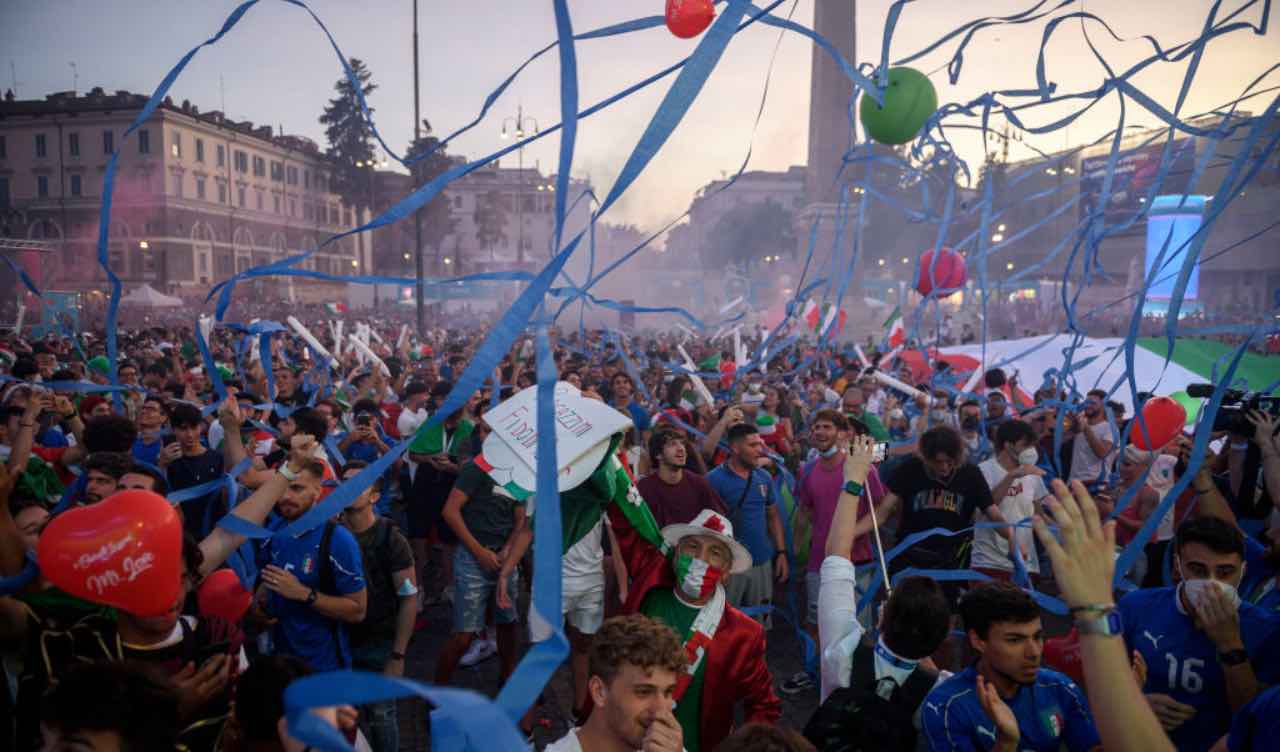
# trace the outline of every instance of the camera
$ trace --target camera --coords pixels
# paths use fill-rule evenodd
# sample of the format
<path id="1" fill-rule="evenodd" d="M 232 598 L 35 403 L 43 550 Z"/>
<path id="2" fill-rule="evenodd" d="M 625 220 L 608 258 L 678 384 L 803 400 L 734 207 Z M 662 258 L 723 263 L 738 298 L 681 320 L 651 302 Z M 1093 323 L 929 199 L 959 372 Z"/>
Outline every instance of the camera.
<path id="1" fill-rule="evenodd" d="M 1219 409 L 1215 416 L 1213 431 L 1226 431 L 1238 436 L 1251 437 L 1254 433 L 1254 426 L 1247 418 L 1249 411 L 1257 411 L 1274 416 L 1280 417 L 1280 396 L 1270 396 L 1255 392 L 1248 392 L 1228 388 L 1224 393 Z M 1212 398 L 1215 388 L 1213 384 L 1189 384 L 1185 390 L 1190 397 L 1208 399 Z"/>
<path id="2" fill-rule="evenodd" d="M 367 413 L 356 415 L 356 422 L 357 426 L 366 427 L 374 425 L 374 416 Z"/>

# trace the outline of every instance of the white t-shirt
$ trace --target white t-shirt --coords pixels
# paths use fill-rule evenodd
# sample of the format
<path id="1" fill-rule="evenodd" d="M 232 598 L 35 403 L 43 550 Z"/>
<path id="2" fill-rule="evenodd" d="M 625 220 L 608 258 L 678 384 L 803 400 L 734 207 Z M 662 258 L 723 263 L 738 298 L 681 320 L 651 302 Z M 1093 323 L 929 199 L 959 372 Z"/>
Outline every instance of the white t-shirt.
<path id="1" fill-rule="evenodd" d="M 1114 446 L 1108 456 L 1100 458 L 1095 455 L 1084 434 L 1075 435 L 1072 452 L 1072 462 L 1069 480 L 1079 480 L 1085 483 L 1094 483 L 1104 474 L 1109 475 L 1111 468 L 1110 458 L 1115 454 Z M 1113 442 L 1110 424 L 1105 421 L 1090 425 L 1088 427 L 1102 442 Z"/>
<path id="2" fill-rule="evenodd" d="M 1014 524 L 1030 517 L 1035 513 L 1035 502 L 1047 496 L 1048 492 L 1041 477 L 1034 475 L 1027 475 L 1013 481 L 1005 497 L 995 500 L 1006 521 Z M 974 530 L 971 558 L 971 566 L 1012 572 L 1015 566 L 1009 556 L 1008 543 L 1000 529 L 983 527 Z M 1014 539 L 1026 553 L 1027 557 L 1024 562 L 1028 572 L 1038 573 L 1039 569 L 1033 530 L 1029 527 L 1014 528 Z M 992 490 L 1009 474 L 994 457 L 979 464 L 979 468 Z"/>

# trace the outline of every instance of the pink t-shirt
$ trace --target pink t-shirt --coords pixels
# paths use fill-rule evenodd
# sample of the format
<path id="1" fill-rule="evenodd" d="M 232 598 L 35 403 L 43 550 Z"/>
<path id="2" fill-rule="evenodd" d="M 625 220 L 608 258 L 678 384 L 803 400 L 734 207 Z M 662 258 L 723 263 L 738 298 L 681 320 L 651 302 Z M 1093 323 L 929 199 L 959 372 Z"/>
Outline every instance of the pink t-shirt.
<path id="1" fill-rule="evenodd" d="M 825 557 L 826 542 L 844 483 L 843 472 L 843 462 L 836 463 L 828 470 L 820 459 L 815 461 L 811 471 L 807 466 L 801 469 L 797 499 L 798 503 L 809 510 L 812 522 L 812 539 L 807 570 L 818 572 Z M 868 497 L 878 508 L 885 494 L 885 489 L 879 478 L 876 468 L 871 467 L 858 510 L 859 519 L 869 514 Z M 855 542 L 850 560 L 856 564 L 870 561 L 873 555 L 870 535 L 864 535 Z"/>

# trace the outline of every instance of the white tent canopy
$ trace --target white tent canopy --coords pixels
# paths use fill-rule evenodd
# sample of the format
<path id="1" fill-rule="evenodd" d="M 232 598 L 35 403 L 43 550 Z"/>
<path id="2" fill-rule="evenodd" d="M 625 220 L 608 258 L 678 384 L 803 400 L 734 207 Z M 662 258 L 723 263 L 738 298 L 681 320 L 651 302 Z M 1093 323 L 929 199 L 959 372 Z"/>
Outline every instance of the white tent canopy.
<path id="1" fill-rule="evenodd" d="M 166 295 L 156 290 L 146 283 L 135 289 L 121 299 L 121 304 L 153 308 L 168 308 L 181 307 L 185 305 L 184 301 L 179 298 Z"/>

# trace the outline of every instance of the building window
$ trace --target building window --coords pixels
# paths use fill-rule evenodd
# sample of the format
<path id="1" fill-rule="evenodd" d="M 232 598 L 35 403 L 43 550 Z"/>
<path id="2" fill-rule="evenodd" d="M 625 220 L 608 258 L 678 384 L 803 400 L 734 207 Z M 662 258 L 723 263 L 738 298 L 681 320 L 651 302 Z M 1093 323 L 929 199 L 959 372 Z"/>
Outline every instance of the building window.
<path id="1" fill-rule="evenodd" d="M 259 177 L 264 177 L 266 174 L 266 161 L 263 157 L 255 156 L 253 158 L 253 175 Z"/>
<path id="2" fill-rule="evenodd" d="M 175 174 L 173 177 L 173 195 L 179 197 L 183 197 L 183 182 L 181 174 Z"/>
<path id="3" fill-rule="evenodd" d="M 272 161 L 270 167 L 270 176 L 273 181 L 284 181 L 284 174 L 283 163 L 276 161 Z"/>
<path id="4" fill-rule="evenodd" d="M 314 216 L 313 206 L 308 202 L 304 201 L 303 206 L 303 218 L 308 221 L 312 220 Z"/>
<path id="5" fill-rule="evenodd" d="M 10 200 L 9 178 L 6 176 L 0 176 L 0 209 L 6 209 L 10 207 Z"/>
<path id="6" fill-rule="evenodd" d="M 204 145 L 202 139 L 195 139 L 195 157 L 197 162 L 204 162 Z"/>
<path id="7" fill-rule="evenodd" d="M 256 190 L 256 207 L 258 211 L 264 211 L 264 196 L 262 190 Z"/>
<path id="8" fill-rule="evenodd" d="M 207 255 L 203 254 L 199 254 L 199 262 L 200 272 L 203 274 L 208 273 L 208 259 Z"/>
<path id="9" fill-rule="evenodd" d="M 222 204 L 226 204 L 227 193 L 227 189 L 225 184 L 219 183 L 217 187 L 218 187 L 218 202 Z"/>
<path id="10" fill-rule="evenodd" d="M 45 134 L 41 133 L 35 135 L 35 154 L 37 158 L 43 158 L 47 156 L 47 143 Z"/>
<path id="11" fill-rule="evenodd" d="M 281 198 L 277 195 L 273 195 L 273 211 L 277 214 L 281 214 Z"/>
<path id="12" fill-rule="evenodd" d="M 202 177 L 195 177 L 196 191 L 196 195 L 197 199 L 204 200 L 206 199 L 206 180 Z"/>
<path id="13" fill-rule="evenodd" d="M 297 217 L 297 207 L 295 199 L 291 198 L 288 201 L 289 208 L 289 212 L 290 216 Z"/>
<path id="14" fill-rule="evenodd" d="M 138 132 L 138 150 L 140 154 L 150 154 L 150 146 L 149 129 L 140 129 Z"/>
<path id="15" fill-rule="evenodd" d="M 172 136 L 171 149 L 171 155 L 176 158 L 182 158 L 182 146 L 181 148 L 182 141 L 180 132 L 175 131 Z"/>
<path id="16" fill-rule="evenodd" d="M 241 150 L 237 150 L 234 155 L 235 169 L 239 172 L 244 173 L 248 171 L 248 158 L 247 153 Z"/>
<path id="17" fill-rule="evenodd" d="M 352 211 L 350 209 L 346 209 L 343 214 L 344 226 L 354 226 L 353 219 Z"/>
<path id="18" fill-rule="evenodd" d="M 454 199 L 454 204 L 456 208 L 463 208 L 463 195 L 457 195 Z"/>
<path id="19" fill-rule="evenodd" d="M 70 177 L 70 191 L 72 196 L 79 197 L 82 195 L 82 176 L 79 174 L 72 174 Z"/>
<path id="20" fill-rule="evenodd" d="M 216 163 L 217 167 L 223 167 L 225 163 L 225 147 L 219 143 L 216 147 Z"/>
<path id="21" fill-rule="evenodd" d="M 311 172 L 307 169 L 303 169 L 303 183 L 305 189 L 311 189 Z"/>
<path id="22" fill-rule="evenodd" d="M 7 150 L 6 137 L 0 134 L 0 159 L 7 159 Z"/>
<path id="23" fill-rule="evenodd" d="M 68 134 L 68 150 L 71 157 L 80 157 L 80 143 L 79 134 L 75 132 Z"/>
<path id="24" fill-rule="evenodd" d="M 337 226 L 339 223 L 339 212 L 336 206 L 329 206 L 329 221 L 330 225 Z"/>
<path id="25" fill-rule="evenodd" d="M 238 203 L 239 207 L 244 208 L 246 207 L 246 193 L 245 188 L 239 186 L 238 191 Z"/>
<path id="26" fill-rule="evenodd" d="M 48 198 L 49 194 L 49 183 L 48 176 L 44 175 L 39 175 L 37 178 L 37 192 L 39 198 Z"/>
<path id="27" fill-rule="evenodd" d="M 105 130 L 103 133 L 103 151 L 104 155 L 110 155 L 114 153 L 114 136 L 113 132 L 109 130 Z"/>
<path id="28" fill-rule="evenodd" d="M 287 185 L 297 185 L 298 181 L 298 172 L 297 168 L 293 166 L 289 166 L 286 171 L 287 181 Z"/>

